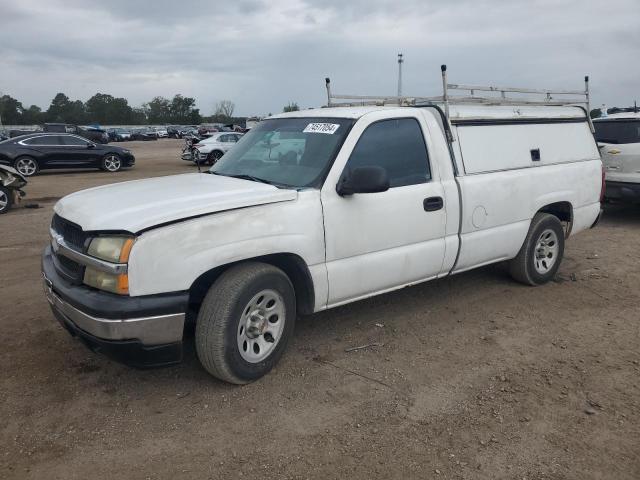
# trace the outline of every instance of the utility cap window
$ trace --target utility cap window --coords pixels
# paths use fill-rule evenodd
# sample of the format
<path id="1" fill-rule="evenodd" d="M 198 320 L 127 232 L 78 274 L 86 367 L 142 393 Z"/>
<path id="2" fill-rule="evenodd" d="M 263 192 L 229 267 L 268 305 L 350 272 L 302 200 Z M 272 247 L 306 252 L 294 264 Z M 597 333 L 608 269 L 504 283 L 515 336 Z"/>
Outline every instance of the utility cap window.
<path id="1" fill-rule="evenodd" d="M 418 120 L 411 118 L 382 120 L 372 124 L 364 131 L 352 153 L 347 164 L 348 169 L 352 170 L 358 167 L 377 166 L 384 168 L 388 173 L 390 188 L 425 183 L 431 179 L 428 157 L 425 141 Z"/>

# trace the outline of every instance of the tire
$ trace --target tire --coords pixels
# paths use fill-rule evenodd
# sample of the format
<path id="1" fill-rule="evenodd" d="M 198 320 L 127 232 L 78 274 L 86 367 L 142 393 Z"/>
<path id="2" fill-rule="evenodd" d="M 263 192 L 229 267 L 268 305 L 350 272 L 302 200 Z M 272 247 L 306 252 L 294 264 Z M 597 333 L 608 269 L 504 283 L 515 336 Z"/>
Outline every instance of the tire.
<path id="1" fill-rule="evenodd" d="M 197 320 L 195 335 L 196 351 L 201 364 L 211 375 L 232 384 L 246 384 L 263 376 L 271 370 L 281 357 L 293 333 L 296 316 L 295 292 L 290 280 L 282 270 L 264 263 L 248 262 L 233 267 L 223 273 L 210 288 L 200 308 Z"/>
<path id="2" fill-rule="evenodd" d="M 119 155 L 112 153 L 108 153 L 110 154 L 105 155 L 101 163 L 101 169 L 108 172 L 113 173 L 117 172 L 117 171 L 121 170 L 122 166 L 122 160 Z"/>
<path id="3" fill-rule="evenodd" d="M 0 214 L 4 214 L 8 212 L 12 206 L 13 202 L 13 196 L 11 191 L 4 186 L 0 186 Z"/>
<path id="4" fill-rule="evenodd" d="M 563 257 L 565 240 L 563 226 L 559 219 L 554 215 L 542 213 L 537 213 L 533 219 L 523 245 L 518 254 L 509 264 L 511 276 L 516 280 L 527 285 L 536 286 L 547 283 L 555 277 Z"/>
<path id="5" fill-rule="evenodd" d="M 37 174 L 39 170 L 39 166 L 37 161 L 33 158 L 28 156 L 23 156 L 16 159 L 14 163 L 14 168 L 25 177 L 29 177 Z"/>
<path id="6" fill-rule="evenodd" d="M 207 160 L 208 165 L 214 165 L 224 154 L 224 153 L 218 150 L 214 150 L 208 155 Z"/>

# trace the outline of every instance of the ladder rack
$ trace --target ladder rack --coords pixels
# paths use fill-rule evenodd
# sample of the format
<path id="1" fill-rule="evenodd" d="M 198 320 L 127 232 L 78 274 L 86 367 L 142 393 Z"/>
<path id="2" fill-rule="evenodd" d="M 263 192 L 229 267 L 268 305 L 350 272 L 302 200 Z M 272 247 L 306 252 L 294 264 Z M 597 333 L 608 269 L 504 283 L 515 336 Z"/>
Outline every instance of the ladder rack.
<path id="1" fill-rule="evenodd" d="M 590 108 L 589 77 L 584 77 L 585 86 L 583 90 L 554 90 L 507 87 L 452 84 L 447 82 L 447 65 L 441 65 L 443 95 L 431 97 L 391 96 L 372 96 L 337 94 L 332 93 L 329 77 L 325 79 L 327 94 L 327 107 L 344 106 L 379 106 L 388 105 L 411 106 L 423 106 L 427 104 L 443 104 L 445 115 L 449 120 L 449 106 L 455 104 L 506 105 L 534 105 L 555 106 L 572 105 L 583 106 L 586 110 L 588 119 Z M 466 91 L 469 95 L 449 95 L 452 90 Z M 477 92 L 495 93 L 500 95 L 492 95 L 477 96 Z M 526 93 L 528 96 L 518 96 Z"/>

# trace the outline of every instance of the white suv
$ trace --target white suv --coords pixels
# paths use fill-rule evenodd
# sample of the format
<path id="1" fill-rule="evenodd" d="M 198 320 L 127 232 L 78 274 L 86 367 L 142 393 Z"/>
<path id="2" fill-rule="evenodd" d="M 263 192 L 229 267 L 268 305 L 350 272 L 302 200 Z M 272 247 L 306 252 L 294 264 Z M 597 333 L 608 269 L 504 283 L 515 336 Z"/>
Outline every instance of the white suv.
<path id="1" fill-rule="evenodd" d="M 606 173 L 606 198 L 616 200 L 636 202 L 640 201 L 640 112 L 622 112 L 593 120 L 596 138 L 598 142 Z"/>
<path id="2" fill-rule="evenodd" d="M 211 165 L 215 164 L 227 151 L 239 141 L 243 134 L 232 132 L 220 132 L 214 134 L 210 137 L 200 141 L 198 144 L 194 145 L 194 149 L 192 158 L 194 161 L 205 162 Z"/>

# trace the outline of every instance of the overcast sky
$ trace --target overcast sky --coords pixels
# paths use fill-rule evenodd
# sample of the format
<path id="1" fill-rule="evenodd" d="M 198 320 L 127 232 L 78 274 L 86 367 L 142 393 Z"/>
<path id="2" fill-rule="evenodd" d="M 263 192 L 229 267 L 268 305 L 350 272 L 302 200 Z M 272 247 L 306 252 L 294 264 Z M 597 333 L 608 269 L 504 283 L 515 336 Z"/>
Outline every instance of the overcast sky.
<path id="1" fill-rule="evenodd" d="M 223 1 L 203 0 L 0 0 L 0 92 L 14 96 L 26 106 L 37 104 L 45 110 L 57 91 L 85 101 L 97 91 L 127 98 L 135 107 L 157 95 L 170 97 L 177 93 L 195 97 L 202 114 L 209 115 L 218 100 L 229 99 L 236 103 L 236 115 L 276 113 L 291 100 L 305 108 L 325 103 L 324 76 L 331 76 L 334 92 L 393 95 L 397 84 L 397 52 L 404 52 L 404 93 L 415 95 L 440 95 L 440 63 L 448 63 L 450 82 L 575 89 L 582 87 L 584 74 L 590 74 L 594 105 L 628 105 L 640 97 L 640 0 L 395 0 L 233 0 Z"/>

